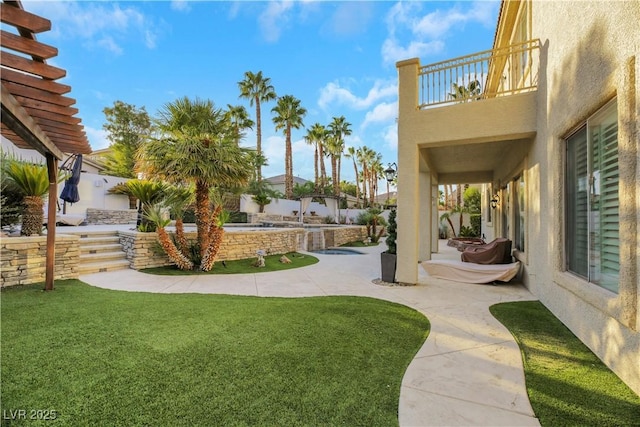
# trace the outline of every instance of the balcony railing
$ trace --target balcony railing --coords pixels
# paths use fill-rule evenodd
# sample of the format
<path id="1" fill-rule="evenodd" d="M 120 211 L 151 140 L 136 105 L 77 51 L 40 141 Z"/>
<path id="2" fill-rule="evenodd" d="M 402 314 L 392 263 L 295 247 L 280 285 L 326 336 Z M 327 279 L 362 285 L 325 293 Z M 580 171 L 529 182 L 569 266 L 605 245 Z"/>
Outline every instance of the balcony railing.
<path id="1" fill-rule="evenodd" d="M 420 109 L 427 108 L 431 106 L 472 101 L 530 91 L 537 88 L 538 78 L 540 42 L 536 39 L 492 50 L 485 51 L 432 64 L 421 67 L 419 71 L 420 87 Z"/>

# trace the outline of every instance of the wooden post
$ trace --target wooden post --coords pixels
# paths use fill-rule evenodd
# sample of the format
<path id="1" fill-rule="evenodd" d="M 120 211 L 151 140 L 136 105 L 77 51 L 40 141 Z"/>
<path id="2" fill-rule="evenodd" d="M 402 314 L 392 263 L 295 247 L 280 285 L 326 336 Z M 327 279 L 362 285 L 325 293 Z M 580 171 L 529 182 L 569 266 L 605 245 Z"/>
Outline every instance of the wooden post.
<path id="1" fill-rule="evenodd" d="M 46 153 L 46 159 L 49 183 L 48 206 L 47 235 L 46 258 L 45 285 L 45 291 L 54 290 L 55 246 L 56 220 L 57 181 L 58 159 L 54 157 L 51 153 Z"/>

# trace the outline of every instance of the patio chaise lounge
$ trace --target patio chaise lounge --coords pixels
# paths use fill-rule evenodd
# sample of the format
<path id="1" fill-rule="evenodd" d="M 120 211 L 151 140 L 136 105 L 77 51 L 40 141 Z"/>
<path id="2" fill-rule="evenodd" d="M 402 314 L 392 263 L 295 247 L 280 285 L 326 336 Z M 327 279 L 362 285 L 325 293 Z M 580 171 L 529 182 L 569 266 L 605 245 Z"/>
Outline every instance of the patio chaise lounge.
<path id="1" fill-rule="evenodd" d="M 504 238 L 498 238 L 488 244 L 465 248 L 461 256 L 461 261 L 451 260 L 434 260 L 426 261 L 421 264 L 430 276 L 466 283 L 489 283 L 497 281 L 508 282 L 516 276 L 520 268 L 520 262 L 512 262 L 511 249 L 511 241 Z"/>
<path id="2" fill-rule="evenodd" d="M 490 243 L 483 245 L 479 245 L 467 247 L 464 250 L 461 255 L 461 260 L 464 262 L 468 262 L 487 265 L 496 264 L 507 264 L 512 262 L 511 249 L 512 244 L 511 240 L 504 238 L 497 238 Z"/>

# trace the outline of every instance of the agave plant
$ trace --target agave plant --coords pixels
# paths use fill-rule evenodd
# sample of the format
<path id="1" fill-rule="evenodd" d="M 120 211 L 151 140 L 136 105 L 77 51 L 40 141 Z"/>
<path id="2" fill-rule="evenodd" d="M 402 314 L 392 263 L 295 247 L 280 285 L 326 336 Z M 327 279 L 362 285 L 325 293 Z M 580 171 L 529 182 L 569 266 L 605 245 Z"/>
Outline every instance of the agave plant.
<path id="1" fill-rule="evenodd" d="M 165 252 L 171 261 L 175 263 L 178 268 L 182 270 L 192 270 L 194 266 L 190 259 L 183 254 L 176 246 L 164 228 L 170 223 L 170 218 L 165 218 L 160 204 L 149 204 L 144 207 L 145 217 L 156 226 L 159 242 Z"/>
<path id="2" fill-rule="evenodd" d="M 23 200 L 24 210 L 22 216 L 22 221 L 21 234 L 26 236 L 41 234 L 44 215 L 43 209 L 44 205 L 44 198 L 48 195 L 49 183 L 48 172 L 46 166 L 39 164 L 33 164 L 21 161 L 14 158 L 5 159 L 3 166 L 3 172 L 16 186 L 23 195 Z"/>

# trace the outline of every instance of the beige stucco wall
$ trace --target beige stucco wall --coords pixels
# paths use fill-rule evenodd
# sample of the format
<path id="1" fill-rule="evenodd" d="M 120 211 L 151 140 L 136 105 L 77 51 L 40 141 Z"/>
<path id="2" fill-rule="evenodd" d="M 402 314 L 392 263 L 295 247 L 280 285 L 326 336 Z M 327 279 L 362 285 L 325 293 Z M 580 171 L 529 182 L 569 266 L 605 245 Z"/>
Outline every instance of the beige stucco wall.
<path id="1" fill-rule="evenodd" d="M 638 314 L 640 270 L 638 225 L 640 221 L 640 172 L 639 168 L 640 78 L 640 2 L 560 2 L 534 1 L 532 5 L 531 32 L 541 43 L 539 79 L 535 102 L 521 105 L 528 118 L 534 117 L 533 134 L 522 152 L 505 152 L 503 160 L 492 172 L 495 189 L 521 174 L 525 177 L 526 186 L 525 251 L 515 254 L 524 264 L 523 281 L 537 297 L 636 392 L 640 393 L 640 318 Z M 620 292 L 615 294 L 564 271 L 564 138 L 616 95 L 619 121 L 620 217 Z M 430 235 L 424 236 L 429 227 L 428 205 L 421 200 L 431 196 L 430 184 L 437 184 L 438 167 L 421 158 L 420 147 L 465 143 L 481 143 L 504 140 L 506 132 L 519 133 L 511 125 L 495 126 L 494 132 L 481 125 L 478 135 L 469 135 L 467 130 L 452 125 L 447 132 L 447 123 L 476 122 L 481 119 L 493 124 L 496 118 L 526 128 L 530 122 L 509 113 L 517 110 L 496 109 L 494 104 L 484 100 L 477 103 L 437 108 L 427 112 L 417 110 L 417 59 L 398 63 L 399 80 L 398 189 L 398 281 L 416 282 L 416 262 L 428 258 L 435 249 Z M 502 235 L 501 214 L 497 209 L 493 214 L 493 225 L 496 236 Z M 461 122 L 460 114 L 472 116 Z M 521 100 L 513 96 L 514 105 Z M 535 115 L 528 109 L 533 104 Z"/>
<path id="2" fill-rule="evenodd" d="M 527 211 L 528 253 L 525 280 L 533 293 L 607 364 L 639 394 L 640 387 L 640 319 L 638 315 L 639 281 L 638 251 L 640 244 L 638 237 L 638 129 L 639 74 L 637 57 L 640 52 L 640 2 L 579 2 L 533 2 L 532 7 L 533 36 L 540 38 L 544 47 L 539 87 L 537 136 L 526 162 L 527 193 L 529 204 Z M 620 247 L 621 251 L 620 292 L 616 295 L 564 272 L 564 182 L 563 167 L 564 149 L 563 138 L 616 95 L 619 121 L 620 213 Z"/>

